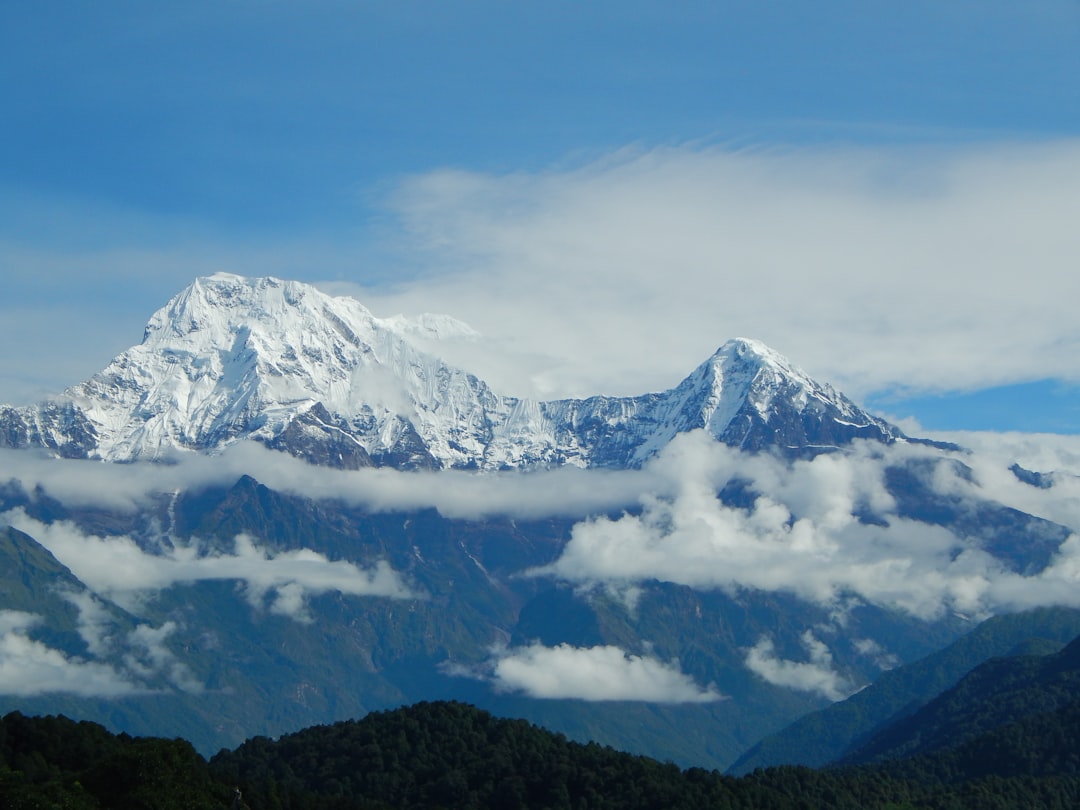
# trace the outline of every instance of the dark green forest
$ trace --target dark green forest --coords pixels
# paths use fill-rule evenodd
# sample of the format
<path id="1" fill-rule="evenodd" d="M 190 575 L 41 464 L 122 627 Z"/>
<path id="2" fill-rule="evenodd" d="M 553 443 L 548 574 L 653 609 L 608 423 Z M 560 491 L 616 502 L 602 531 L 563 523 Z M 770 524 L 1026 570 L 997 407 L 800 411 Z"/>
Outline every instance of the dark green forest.
<path id="1" fill-rule="evenodd" d="M 15 711 L 0 720 L 0 806 L 14 810 L 45 808 L 191 809 L 243 807 L 271 810 L 370 808 L 807 808 L 1066 808 L 1080 804 L 1077 707 L 1049 712 L 968 739 L 963 746 L 875 764 L 835 768 L 775 767 L 736 778 L 697 768 L 686 769 L 594 744 L 578 744 L 522 720 L 502 719 L 463 703 L 433 702 L 372 714 L 360 720 L 310 728 L 278 739 L 254 738 L 232 751 L 222 751 L 207 762 L 187 741 L 114 735 L 100 725 L 57 717 L 27 717 Z"/>

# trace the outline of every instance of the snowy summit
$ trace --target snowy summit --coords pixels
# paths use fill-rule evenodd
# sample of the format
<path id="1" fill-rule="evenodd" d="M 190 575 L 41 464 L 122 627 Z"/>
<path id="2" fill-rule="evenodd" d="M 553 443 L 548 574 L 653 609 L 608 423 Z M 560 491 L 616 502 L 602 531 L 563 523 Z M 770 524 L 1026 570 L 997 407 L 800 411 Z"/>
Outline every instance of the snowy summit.
<path id="1" fill-rule="evenodd" d="M 150 318 L 141 343 L 118 356 L 104 370 L 54 400 L 25 408 L 0 407 L 0 446 L 42 446 L 66 456 L 118 461 L 159 460 L 184 451 L 214 452 L 240 440 L 253 439 L 317 463 L 348 467 L 383 465 L 405 468 L 495 469 L 569 464 L 618 468 L 639 466 L 679 433 L 703 427 L 721 441 L 747 449 L 836 446 L 861 437 L 890 442 L 905 438 L 898 429 L 864 412 L 830 386 L 817 383 L 767 346 L 746 338 L 727 342 L 673 390 L 634 397 L 598 397 L 543 402 L 495 394 L 483 380 L 420 349 L 417 344 L 438 335 L 477 338 L 477 333 L 448 315 L 378 318 L 353 298 L 330 296 L 307 284 L 270 278 L 246 278 L 224 273 L 197 279 Z"/>

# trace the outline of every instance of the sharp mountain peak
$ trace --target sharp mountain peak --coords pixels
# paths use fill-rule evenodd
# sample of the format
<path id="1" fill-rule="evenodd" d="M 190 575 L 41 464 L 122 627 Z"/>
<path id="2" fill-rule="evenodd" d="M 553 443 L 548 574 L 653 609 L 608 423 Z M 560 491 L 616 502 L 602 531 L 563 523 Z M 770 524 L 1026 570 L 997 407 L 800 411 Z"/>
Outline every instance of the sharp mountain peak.
<path id="1" fill-rule="evenodd" d="M 182 451 L 213 452 L 247 438 L 319 463 L 346 466 L 376 464 L 404 467 L 495 469 L 563 465 L 615 468 L 639 466 L 679 433 L 701 428 L 727 443 L 753 451 L 771 447 L 787 451 L 839 446 L 859 437 L 891 442 L 905 439 L 900 430 L 868 414 L 830 386 L 818 383 L 762 342 L 748 338 L 730 339 L 674 389 L 632 397 L 595 397 L 542 402 L 495 394 L 485 382 L 423 350 L 414 339 L 448 334 L 476 338 L 478 333 L 447 315 L 377 318 L 356 299 L 332 296 L 302 282 L 219 273 L 196 279 L 150 318 L 142 342 L 119 355 L 103 371 L 69 389 L 61 399 L 26 408 L 0 408 L 0 446 L 43 446 L 66 455 L 121 461 L 164 458 Z"/>

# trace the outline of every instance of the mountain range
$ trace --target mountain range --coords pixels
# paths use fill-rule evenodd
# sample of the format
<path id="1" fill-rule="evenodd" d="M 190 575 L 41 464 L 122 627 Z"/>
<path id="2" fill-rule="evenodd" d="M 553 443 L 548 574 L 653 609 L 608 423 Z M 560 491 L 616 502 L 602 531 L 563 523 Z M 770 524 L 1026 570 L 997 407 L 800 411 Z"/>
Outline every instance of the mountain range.
<path id="1" fill-rule="evenodd" d="M 765 737 L 958 640 L 988 616 L 1070 593 L 1071 528 L 994 500 L 959 447 L 910 438 L 757 341 L 732 339 L 671 390 L 637 396 L 535 401 L 495 393 L 485 382 L 421 349 L 443 338 L 476 339 L 469 327 L 447 316 L 377 318 L 360 304 L 296 282 L 221 274 L 197 280 L 151 317 L 141 342 L 84 382 L 37 406 L 0 408 L 0 526 L 0 709 L 69 714 L 131 733 L 186 737 L 206 754 L 245 740 L 424 700 L 463 700 L 505 716 L 523 717 L 571 736 L 686 764 L 725 769 Z M 1011 481 L 1035 494 L 1052 492 L 1053 477 L 1012 470 Z"/>
<path id="2" fill-rule="evenodd" d="M 904 438 L 900 430 L 858 408 L 830 386 L 817 383 L 762 343 L 744 339 L 729 341 L 672 390 L 633 397 L 595 397 L 542 402 L 495 394 L 484 381 L 418 349 L 409 335 L 469 335 L 469 327 L 444 316 L 378 319 L 354 299 L 328 296 L 310 285 L 270 278 L 250 279 L 221 274 L 197 280 L 150 318 L 141 344 L 121 354 L 107 368 L 48 403 L 0 410 L 0 447 L 45 447 L 64 456 L 118 461 L 161 460 L 178 451 L 214 452 L 242 439 L 252 439 L 312 461 L 346 467 L 501 469 L 557 465 L 616 468 L 638 467 L 678 434 L 702 427 L 727 444 L 744 448 L 832 446 L 867 437 L 889 442 Z"/>

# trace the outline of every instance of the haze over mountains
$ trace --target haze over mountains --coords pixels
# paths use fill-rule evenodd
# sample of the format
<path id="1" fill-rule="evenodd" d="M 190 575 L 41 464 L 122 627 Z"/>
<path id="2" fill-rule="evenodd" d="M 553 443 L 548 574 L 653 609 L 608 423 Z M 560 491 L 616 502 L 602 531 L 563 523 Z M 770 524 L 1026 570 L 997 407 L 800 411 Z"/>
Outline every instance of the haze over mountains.
<path id="1" fill-rule="evenodd" d="M 764 736 L 873 682 L 883 671 L 936 651 L 992 615 L 1047 604 L 1076 605 L 1080 556 L 1071 479 L 993 464 L 956 446 L 913 440 L 753 339 L 730 340 L 669 392 L 542 402 L 516 398 L 420 349 L 443 336 L 476 337 L 451 316 L 377 318 L 359 303 L 293 282 L 221 274 L 196 281 L 150 318 L 143 341 L 64 395 L 32 407 L 0 407 L 0 522 L 7 525 L 0 548 L 10 563 L 0 575 L 0 707 L 69 713 L 140 733 L 181 734 L 206 750 L 418 700 L 454 697 L 571 734 L 686 763 L 724 767 Z"/>

